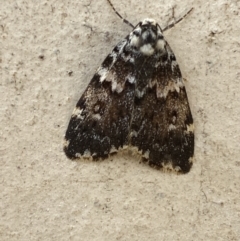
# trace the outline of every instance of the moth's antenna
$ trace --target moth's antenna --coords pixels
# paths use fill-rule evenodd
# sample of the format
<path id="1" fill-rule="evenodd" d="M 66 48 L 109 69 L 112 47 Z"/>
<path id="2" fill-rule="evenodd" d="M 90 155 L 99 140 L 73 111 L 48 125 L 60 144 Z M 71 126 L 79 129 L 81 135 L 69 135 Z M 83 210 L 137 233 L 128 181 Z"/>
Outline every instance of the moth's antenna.
<path id="1" fill-rule="evenodd" d="M 184 19 L 193 9 L 192 7 L 188 12 L 176 21 L 175 21 L 171 24 L 167 26 L 162 30 L 163 32 L 170 29 L 176 25 L 178 23 Z"/>
<path id="2" fill-rule="evenodd" d="M 131 27 L 134 28 L 134 26 L 128 21 L 121 16 L 116 10 L 110 0 L 107 0 L 110 5 L 114 11 L 123 21 L 125 23 Z"/>

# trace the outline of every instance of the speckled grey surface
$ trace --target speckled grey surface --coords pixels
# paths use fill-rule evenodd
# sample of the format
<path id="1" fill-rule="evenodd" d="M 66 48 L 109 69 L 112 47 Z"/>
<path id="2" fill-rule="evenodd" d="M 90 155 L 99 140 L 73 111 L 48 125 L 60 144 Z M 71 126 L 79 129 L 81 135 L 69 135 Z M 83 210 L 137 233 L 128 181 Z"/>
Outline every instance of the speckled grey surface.
<path id="1" fill-rule="evenodd" d="M 189 174 L 179 175 L 157 171 L 144 164 L 139 164 L 139 157 L 131 153 L 125 152 L 101 162 L 92 162 L 84 161 L 72 162 L 66 158 L 62 150 L 63 138 L 72 110 L 97 68 L 116 43 L 128 34 L 131 29 L 120 21 L 105 0 L 97 1 L 5 1 L 1 4 L 0 15 L 1 46 L 0 53 L 0 69 L 1 79 L 0 90 L 1 106 L 0 111 L 1 137 L 0 234 L 1 240 L 179 240 L 240 240 L 240 204 L 239 200 L 240 172 L 240 94 L 240 70 L 239 66 L 240 40 L 239 16 L 240 12 L 240 1 L 221 0 L 204 2 L 195 0 L 183 1 L 146 1 L 140 4 L 136 1 L 113 2 L 117 10 L 133 24 L 146 17 L 153 17 L 164 27 L 171 19 L 172 13 L 171 8 L 175 5 L 175 17 L 179 16 L 193 6 L 195 10 L 182 22 L 167 32 L 165 36 L 176 56 L 184 77 L 196 128 L 195 162 Z"/>

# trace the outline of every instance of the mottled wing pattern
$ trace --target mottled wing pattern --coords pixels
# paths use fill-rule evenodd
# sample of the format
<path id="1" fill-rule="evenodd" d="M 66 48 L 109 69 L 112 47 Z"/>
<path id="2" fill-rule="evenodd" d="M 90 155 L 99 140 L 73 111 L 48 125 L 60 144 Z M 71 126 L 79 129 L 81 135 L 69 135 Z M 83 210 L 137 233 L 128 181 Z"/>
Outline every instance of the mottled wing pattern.
<path id="1" fill-rule="evenodd" d="M 134 67 L 130 61 L 126 61 L 127 57 L 125 53 L 123 55 L 123 49 L 126 44 L 126 38 L 116 46 L 113 51 L 105 60 L 94 76 L 90 83 L 78 102 L 71 118 L 65 137 L 65 142 L 64 151 L 69 158 L 88 157 L 92 156 L 93 158 L 106 157 L 110 152 L 114 152 L 125 145 L 128 145 L 128 137 L 130 126 L 131 115 L 133 106 L 134 90 L 134 86 L 131 82 L 131 75 L 134 71 Z"/>
<path id="2" fill-rule="evenodd" d="M 187 97 L 185 88 L 183 84 L 180 70 L 172 51 L 166 41 L 166 54 L 151 56 L 147 61 L 151 66 L 144 65 L 138 74 L 138 79 L 145 78 L 145 83 L 149 83 L 147 87 L 146 92 L 141 98 L 135 97 L 133 117 L 131 127 L 131 145 L 136 146 L 138 149 L 148 161 L 150 165 L 159 168 L 164 168 L 185 173 L 189 171 L 192 165 L 192 161 L 194 145 L 193 125 L 193 121 Z"/>
<path id="3" fill-rule="evenodd" d="M 188 102 L 186 91 L 182 80 L 181 73 L 174 54 L 165 40 L 160 27 L 154 19 L 145 19 L 137 25 L 129 35 L 115 47 L 113 51 L 105 60 L 94 76 L 78 103 L 71 118 L 65 137 L 65 153 L 69 158 L 88 157 L 98 158 L 107 156 L 125 146 L 133 147 L 153 166 L 184 173 L 191 169 L 194 146 L 193 120 Z"/>

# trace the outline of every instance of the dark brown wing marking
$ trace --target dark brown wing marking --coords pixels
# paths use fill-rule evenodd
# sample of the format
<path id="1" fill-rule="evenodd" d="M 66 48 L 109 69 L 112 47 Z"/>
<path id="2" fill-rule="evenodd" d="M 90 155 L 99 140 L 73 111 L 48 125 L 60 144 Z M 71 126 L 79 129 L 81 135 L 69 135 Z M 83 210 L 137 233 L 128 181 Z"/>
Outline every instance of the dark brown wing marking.
<path id="1" fill-rule="evenodd" d="M 65 144 L 64 151 L 69 158 L 76 158 L 82 156 L 91 156 L 95 158 L 108 156 L 109 153 L 115 151 L 119 148 L 128 145 L 128 136 L 130 128 L 130 122 L 133 105 L 134 93 L 134 84 L 129 82 L 128 79 L 134 69 L 131 62 L 126 63 L 126 61 L 121 57 L 120 48 L 123 43 L 119 43 L 114 50 L 105 60 L 93 78 L 77 104 L 74 112 L 71 118 L 65 137 Z M 124 75 L 121 70 L 123 70 L 123 73 L 128 73 L 128 77 Z"/>
<path id="2" fill-rule="evenodd" d="M 151 82 L 155 84 L 147 89 L 147 93 L 141 98 L 135 97 L 135 102 L 132 121 L 131 124 L 131 145 L 138 147 L 139 151 L 148 159 L 150 165 L 161 168 L 172 169 L 176 171 L 185 173 L 189 171 L 192 165 L 192 159 L 194 147 L 193 121 L 189 105 L 185 88 L 182 83 L 181 72 L 176 62 L 172 67 L 172 58 L 175 58 L 169 47 L 168 52 L 169 57 L 163 56 L 157 61 L 164 64 L 158 66 L 155 71 L 151 71 L 149 75 L 143 75 L 148 80 L 144 82 Z M 138 78 L 142 78 L 142 73 L 147 73 L 144 64 Z"/>

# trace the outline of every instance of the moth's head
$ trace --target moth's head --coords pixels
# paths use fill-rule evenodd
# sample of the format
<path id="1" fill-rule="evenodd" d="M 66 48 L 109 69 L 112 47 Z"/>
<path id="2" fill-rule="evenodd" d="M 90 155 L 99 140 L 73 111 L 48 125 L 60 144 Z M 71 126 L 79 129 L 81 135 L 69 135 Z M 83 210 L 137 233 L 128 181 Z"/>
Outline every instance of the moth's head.
<path id="1" fill-rule="evenodd" d="M 133 30 L 130 34 L 129 39 L 129 43 L 132 48 L 136 50 L 141 52 L 144 56 L 145 55 L 149 56 L 153 54 L 157 51 L 164 51 L 165 47 L 165 41 L 160 27 L 154 19 L 149 19 L 147 18 L 140 22 Z"/>

